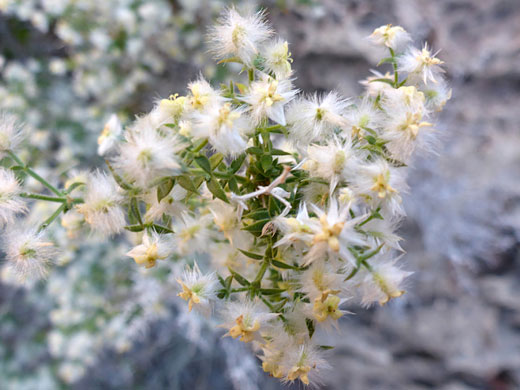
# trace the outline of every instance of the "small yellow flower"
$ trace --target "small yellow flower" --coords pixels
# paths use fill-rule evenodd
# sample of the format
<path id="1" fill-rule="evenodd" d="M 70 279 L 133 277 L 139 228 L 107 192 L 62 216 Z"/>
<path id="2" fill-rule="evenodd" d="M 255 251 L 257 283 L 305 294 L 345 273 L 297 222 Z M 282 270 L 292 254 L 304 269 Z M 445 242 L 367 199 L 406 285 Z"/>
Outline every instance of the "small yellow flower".
<path id="1" fill-rule="evenodd" d="M 392 193 L 396 193 L 397 191 L 393 188 L 390 186 L 389 179 L 390 174 L 391 173 L 387 172 L 385 173 L 381 173 L 375 177 L 375 182 L 373 186 L 372 185 L 371 190 L 378 193 L 378 197 L 382 199 L 383 198 L 384 198 Z"/>
<path id="2" fill-rule="evenodd" d="M 247 317 L 244 321 L 244 315 L 240 315 L 235 321 L 236 325 L 229 330 L 229 334 L 232 338 L 236 338 L 240 336 L 240 340 L 246 343 L 251 342 L 254 338 L 254 333 L 259 330 L 261 325 L 259 321 L 255 320 L 252 324 L 248 321 Z"/>
<path id="3" fill-rule="evenodd" d="M 318 297 L 314 300 L 313 313 L 318 322 L 322 322 L 326 320 L 329 316 L 333 319 L 336 320 L 343 316 L 343 313 L 339 310 L 340 298 L 334 294 L 339 291 L 325 290 L 327 291 L 323 291 L 321 297 Z"/>
<path id="4" fill-rule="evenodd" d="M 273 361 L 267 361 L 267 360 L 262 363 L 262 368 L 265 372 L 269 373 L 272 377 L 276 378 L 280 378 L 283 376 L 283 372 L 280 366 L 280 365 Z"/>
<path id="5" fill-rule="evenodd" d="M 381 290 L 385 295 L 385 297 L 379 300 L 379 304 L 382 306 L 386 304 L 390 299 L 397 298 L 403 295 L 405 292 L 404 290 L 400 290 L 392 286 L 388 283 L 386 281 L 379 273 L 375 272 L 372 275 L 374 280 Z"/>
<path id="6" fill-rule="evenodd" d="M 287 377 L 288 380 L 293 381 L 297 379 L 300 379 L 303 384 L 307 385 L 311 382 L 309 382 L 308 374 L 312 368 L 310 366 L 306 365 L 296 365 L 290 369 L 288 374 Z"/>
<path id="7" fill-rule="evenodd" d="M 187 100 L 185 96 L 178 96 L 178 94 L 170 95 L 169 99 L 162 99 L 159 104 L 159 108 L 170 116 L 174 119 L 178 119 L 182 113 L 184 109 L 185 104 Z"/>
<path id="8" fill-rule="evenodd" d="M 178 296 L 187 301 L 188 301 L 188 306 L 190 313 L 193 307 L 193 304 L 199 304 L 200 302 L 200 298 L 195 291 L 191 289 L 187 286 L 182 281 L 178 279 L 177 282 L 182 285 L 183 291 L 177 294 L 177 296 Z"/>

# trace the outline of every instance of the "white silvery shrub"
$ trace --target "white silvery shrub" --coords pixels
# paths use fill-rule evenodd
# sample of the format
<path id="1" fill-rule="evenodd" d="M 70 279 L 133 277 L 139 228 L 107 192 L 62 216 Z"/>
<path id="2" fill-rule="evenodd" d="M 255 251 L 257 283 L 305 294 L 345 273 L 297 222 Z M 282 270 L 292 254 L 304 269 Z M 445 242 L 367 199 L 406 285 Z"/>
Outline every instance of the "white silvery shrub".
<path id="1" fill-rule="evenodd" d="M 65 189 L 50 183 L 29 167 L 11 149 L 6 150 L 13 172 L 30 176 L 47 189 L 46 193 L 21 192 L 12 196 L 56 203 L 56 210 L 38 228 L 38 240 L 53 221 L 76 210 L 95 234 L 110 235 L 126 229 L 136 241 L 126 254 L 147 270 L 163 270 L 189 310 L 216 317 L 230 338 L 253 344 L 267 373 L 285 382 L 301 381 L 304 385 L 319 385 L 322 372 L 330 366 L 315 331 L 321 329 L 333 329 L 347 312 L 341 307 L 346 300 L 356 300 L 364 305 L 383 304 L 404 294 L 404 281 L 411 274 L 398 264 L 402 253 L 395 230 L 404 213 L 401 196 L 406 190 L 407 166 L 415 152 L 426 153 L 432 146 L 434 106 L 441 108 L 450 95 L 446 92 L 442 103 L 429 90 L 431 83 L 444 83 L 440 62 L 425 47 L 421 52 L 407 46 L 411 40 L 402 28 L 388 26 L 377 29 L 371 37 L 376 44 L 386 47 L 390 54 L 381 61 L 393 64 L 394 74 L 366 79 L 367 90 L 363 97 L 348 99 L 334 92 L 306 97 L 293 87 L 290 54 L 273 57 L 273 46 L 286 48 L 268 26 L 263 13 L 242 15 L 231 7 L 210 34 L 214 55 L 222 62 L 237 62 L 244 71 L 227 84 L 216 87 L 201 78 L 189 84 L 186 96 L 175 94 L 157 103 L 151 112 L 124 129 L 122 136 L 115 132 L 107 158 L 107 173 L 94 172 L 69 178 Z M 69 224 L 76 232 L 80 223 L 77 214 Z M 410 53 L 416 55 L 417 64 L 411 66 Z M 116 120 L 106 126 L 118 129 Z M 101 143 L 108 137 L 103 131 Z M 14 228 L 8 222 L 7 233 Z"/>

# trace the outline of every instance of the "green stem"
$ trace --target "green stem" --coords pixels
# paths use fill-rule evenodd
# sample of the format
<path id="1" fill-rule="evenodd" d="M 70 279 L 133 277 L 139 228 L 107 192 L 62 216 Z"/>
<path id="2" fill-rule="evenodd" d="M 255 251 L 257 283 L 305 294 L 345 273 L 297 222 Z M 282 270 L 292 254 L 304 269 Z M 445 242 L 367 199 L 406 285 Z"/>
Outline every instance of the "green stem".
<path id="1" fill-rule="evenodd" d="M 39 226 L 38 231 L 41 231 L 50 225 L 53 221 L 57 219 L 63 211 L 67 208 L 67 204 L 63 203 L 62 205 L 58 207 L 54 213 Z"/>
<path id="2" fill-rule="evenodd" d="M 66 203 L 67 199 L 63 197 L 56 197 L 43 195 L 39 194 L 25 193 L 21 193 L 19 196 L 23 198 L 34 199 L 47 201 L 59 203 Z"/>
<path id="3" fill-rule="evenodd" d="M 47 188 L 56 195 L 61 197 L 63 195 L 57 188 L 52 185 L 46 180 L 39 175 L 33 170 L 29 167 L 25 165 L 19 157 L 15 155 L 12 151 L 8 151 L 8 155 L 18 164 L 21 166 L 26 173 L 35 179 Z"/>
<path id="4" fill-rule="evenodd" d="M 395 53 L 393 49 L 391 48 L 389 48 L 392 59 L 392 61 L 394 72 L 394 87 L 397 88 L 398 88 L 399 84 L 399 80 L 397 66 L 397 62 L 395 57 Z"/>
<path id="5" fill-rule="evenodd" d="M 208 139 L 206 139 L 201 142 L 193 149 L 193 153 L 196 153 L 200 151 L 203 147 L 207 145 L 208 141 Z"/>
<path id="6" fill-rule="evenodd" d="M 248 76 L 249 82 L 253 82 L 254 80 L 254 69 L 252 68 L 250 69 L 248 69 Z"/>

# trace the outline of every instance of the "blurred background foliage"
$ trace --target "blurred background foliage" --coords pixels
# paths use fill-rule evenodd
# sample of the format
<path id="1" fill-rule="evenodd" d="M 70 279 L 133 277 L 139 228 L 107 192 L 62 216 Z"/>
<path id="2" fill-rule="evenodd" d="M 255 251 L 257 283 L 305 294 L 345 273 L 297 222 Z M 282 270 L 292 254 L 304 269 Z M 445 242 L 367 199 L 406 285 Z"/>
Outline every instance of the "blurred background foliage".
<path id="1" fill-rule="evenodd" d="M 517 109 L 520 96 L 520 4 L 515 0 L 398 0 L 325 0 L 321 1 L 267 0 L 246 5 L 267 8 L 275 29 L 289 41 L 296 71 L 296 86 L 307 92 L 335 89 L 347 96 L 355 96 L 362 90 L 357 81 L 364 78 L 378 55 L 364 39 L 374 28 L 387 23 L 402 25 L 421 41 L 429 41 L 445 61 L 454 96 L 441 120 L 442 147 L 437 158 L 416 161 L 411 174 L 411 192 L 405 202 L 409 217 L 402 228 L 409 267 L 417 272 L 406 298 L 386 307 L 360 311 L 344 320 L 342 336 L 334 353 L 334 370 L 325 378 L 325 389 L 497 389 L 514 389 L 520 386 L 520 304 L 518 299 L 520 230 L 520 115 Z M 65 248 L 47 282 L 21 289 L 5 274 L 0 285 L 0 388 L 5 389 L 236 389 L 277 389 L 281 386 L 258 370 L 254 356 L 239 343 L 222 338 L 214 324 L 187 313 L 183 304 L 179 306 L 171 281 L 143 275 L 124 254 L 126 246 L 117 241 L 102 243 L 86 235 L 70 242 L 57 224 L 51 234 Z M 31 133 L 24 159 L 32 162 L 45 174 L 52 167 L 60 173 L 104 163 L 96 156 L 97 136 L 113 112 L 125 122 L 150 109 L 155 99 L 184 91 L 186 83 L 201 72 L 216 82 L 226 80 L 226 67 L 215 65 L 203 46 L 206 28 L 230 0 L 0 0 L 0 108 L 17 114 Z M 50 211 L 42 208 L 31 218 Z"/>

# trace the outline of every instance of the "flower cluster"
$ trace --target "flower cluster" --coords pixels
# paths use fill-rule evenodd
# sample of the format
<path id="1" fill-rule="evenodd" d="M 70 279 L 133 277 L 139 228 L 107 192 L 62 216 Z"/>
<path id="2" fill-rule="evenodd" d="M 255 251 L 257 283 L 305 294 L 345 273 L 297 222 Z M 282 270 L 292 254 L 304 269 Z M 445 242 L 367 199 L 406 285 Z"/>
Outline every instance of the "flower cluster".
<path id="1" fill-rule="evenodd" d="M 412 38 L 400 27 L 384 26 L 375 30 L 370 39 L 390 52 L 381 62 L 392 65 L 393 73 L 377 74 L 363 82 L 367 90 L 361 97 L 348 99 L 335 92 L 306 96 L 293 86 L 292 60 L 287 43 L 275 35 L 262 13 L 240 15 L 235 8 L 228 8 L 210 33 L 211 50 L 220 63 L 238 63 L 242 71 L 229 83 L 215 88 L 201 76 L 189 84 L 186 96 L 175 94 L 158 102 L 150 112 L 124 128 L 116 117 L 110 119 L 99 139 L 99 151 L 106 159 L 108 172 L 79 173 L 68 178 L 63 190 L 46 181 L 15 154 L 20 131 L 10 120 L 0 127 L 0 145 L 6 157 L 6 174 L 0 175 L 7 189 L 0 195 L 0 215 L 7 226 L 7 263 L 21 276 L 40 276 L 53 255 L 44 237 L 45 227 L 60 217 L 70 237 L 77 236 L 86 225 L 104 237 L 127 231 L 137 243 L 126 255 L 145 268 L 164 270 L 177 285 L 177 296 L 186 302 L 188 309 L 208 316 L 214 311 L 229 337 L 254 345 L 265 372 L 286 382 L 300 381 L 306 385 L 320 383 L 320 373 L 329 366 L 319 341 L 320 329 L 332 330 L 347 313 L 343 303 L 347 301 L 382 305 L 404 293 L 403 281 L 410 275 L 398 262 L 402 254 L 396 229 L 404 214 L 402 195 L 406 190 L 406 170 L 416 151 L 424 153 L 433 147 L 435 136 L 433 117 L 450 97 L 439 59 L 425 46 L 421 51 L 409 45 Z M 22 198 L 58 203 L 56 210 L 37 230 L 14 230 L 15 215 L 27 210 Z M 40 183 L 51 194 L 22 192 L 28 176 Z M 172 261 L 185 261 L 184 272 L 175 272 Z"/>

